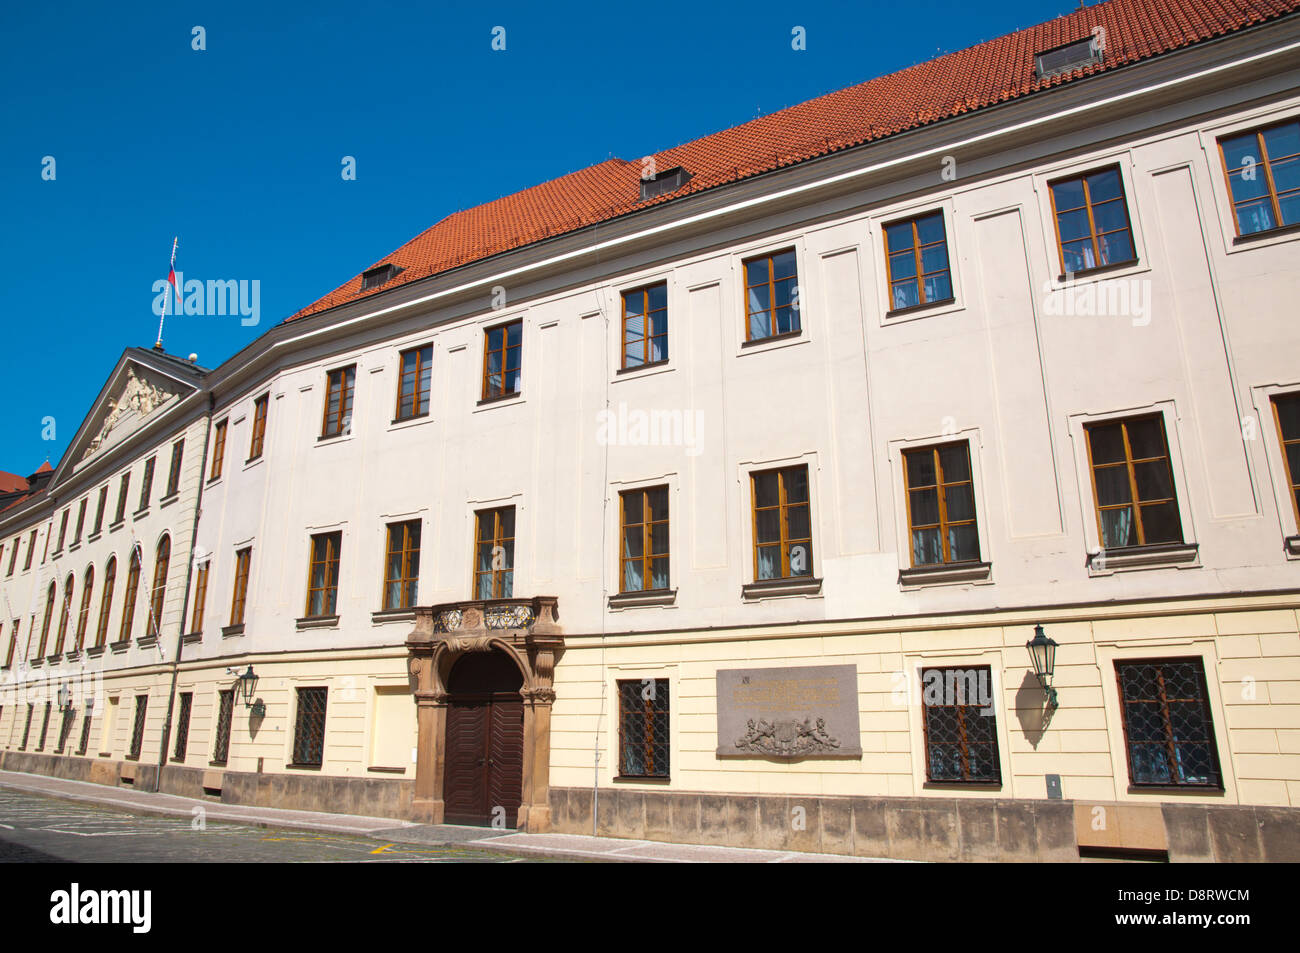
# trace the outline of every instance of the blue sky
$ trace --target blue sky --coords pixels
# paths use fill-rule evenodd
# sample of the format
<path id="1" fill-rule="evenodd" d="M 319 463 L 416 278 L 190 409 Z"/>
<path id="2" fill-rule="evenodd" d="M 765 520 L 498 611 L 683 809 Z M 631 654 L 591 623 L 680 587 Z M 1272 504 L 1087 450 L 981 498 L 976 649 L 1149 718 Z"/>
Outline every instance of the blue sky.
<path id="1" fill-rule="evenodd" d="M 482 2 L 449 6 L 379 2 L 11 3 L 0 16 L 0 341 L 0 469 L 27 475 L 47 458 L 56 465 L 124 346 L 152 346 L 157 329 L 152 283 L 165 276 L 172 237 L 180 236 L 178 267 L 187 278 L 260 280 L 260 324 L 247 328 L 238 317 L 169 317 L 164 339 L 167 350 L 215 366 L 262 333 L 444 216 L 614 156 L 631 160 L 751 118 L 1072 11 L 1075 0 L 1006 0 L 997 4 L 926 0 L 905 3 L 765 2 L 698 4 Z M 793 27 L 806 28 L 807 50 L 791 50 Z M 505 27 L 506 51 L 491 50 L 495 26 Z M 344 155 L 356 158 L 356 180 L 341 176 Z M 193 27 L 205 28 L 206 50 L 192 49 Z M 54 180 L 42 179 L 44 157 L 54 157 Z"/>

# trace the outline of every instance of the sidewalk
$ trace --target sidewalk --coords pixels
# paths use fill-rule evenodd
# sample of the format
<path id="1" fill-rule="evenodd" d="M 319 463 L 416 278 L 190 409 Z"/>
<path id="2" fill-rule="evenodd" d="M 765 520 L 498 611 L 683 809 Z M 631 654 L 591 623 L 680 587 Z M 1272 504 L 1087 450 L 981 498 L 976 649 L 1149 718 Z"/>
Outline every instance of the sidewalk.
<path id="1" fill-rule="evenodd" d="M 451 845 L 523 855 L 610 862 L 707 863 L 790 863 L 794 862 L 849 863 L 894 862 L 889 860 L 786 851 L 683 844 L 566 834 L 530 834 L 451 825 L 420 825 L 388 818 L 301 811 L 237 805 L 15 772 L 0 771 L 0 789 L 14 790 L 71 801 L 89 803 L 134 814 L 193 817 L 196 808 L 202 808 L 205 821 L 369 837 L 386 844 L 408 843 Z"/>

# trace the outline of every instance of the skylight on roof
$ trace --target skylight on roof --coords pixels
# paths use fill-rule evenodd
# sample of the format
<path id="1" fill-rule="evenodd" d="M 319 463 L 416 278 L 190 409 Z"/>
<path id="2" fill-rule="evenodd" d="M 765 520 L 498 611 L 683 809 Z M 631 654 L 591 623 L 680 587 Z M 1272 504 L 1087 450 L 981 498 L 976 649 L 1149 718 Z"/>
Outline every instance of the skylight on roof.
<path id="1" fill-rule="evenodd" d="M 691 176 L 683 167 L 675 167 L 646 178 L 642 178 L 640 183 L 641 189 L 641 200 L 658 197 L 676 191 L 685 185 L 690 180 Z"/>
<path id="2" fill-rule="evenodd" d="M 361 290 L 368 290 L 382 285 L 404 270 L 390 263 L 386 263 L 363 272 Z"/>
<path id="3" fill-rule="evenodd" d="M 1042 78 L 1070 72 L 1074 70 L 1101 63 L 1103 56 L 1101 41 L 1097 34 L 1088 38 L 1036 54 L 1035 58 L 1036 76 Z"/>

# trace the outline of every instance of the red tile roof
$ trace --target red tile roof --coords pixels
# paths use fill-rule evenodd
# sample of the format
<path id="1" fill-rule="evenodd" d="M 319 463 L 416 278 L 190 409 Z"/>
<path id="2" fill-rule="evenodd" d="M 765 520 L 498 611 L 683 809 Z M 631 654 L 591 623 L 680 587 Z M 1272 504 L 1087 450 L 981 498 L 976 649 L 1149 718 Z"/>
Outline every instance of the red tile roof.
<path id="1" fill-rule="evenodd" d="M 26 478 L 8 472 L 0 471 L 0 494 L 4 494 L 27 489 L 28 485 Z"/>
<path id="2" fill-rule="evenodd" d="M 694 176 L 684 188 L 668 196 L 639 201 L 640 163 L 615 158 L 472 209 L 453 213 L 375 264 L 392 263 L 406 270 L 384 285 L 362 292 L 360 274 L 286 320 L 299 318 L 525 245 L 609 220 L 639 209 L 885 137 L 1183 47 L 1297 11 L 1300 0 L 1108 0 L 1058 18 L 765 116 L 656 154 L 655 167 L 663 171 L 681 165 Z M 1035 74 L 1035 54 L 1089 37 L 1098 25 L 1105 29 L 1104 63 L 1070 74 L 1038 79 Z"/>

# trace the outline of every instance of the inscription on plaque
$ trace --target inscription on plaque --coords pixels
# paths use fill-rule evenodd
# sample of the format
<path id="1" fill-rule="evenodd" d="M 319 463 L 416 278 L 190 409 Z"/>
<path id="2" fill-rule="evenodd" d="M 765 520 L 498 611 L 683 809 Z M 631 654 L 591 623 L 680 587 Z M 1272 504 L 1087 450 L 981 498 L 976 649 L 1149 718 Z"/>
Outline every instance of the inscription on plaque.
<path id="1" fill-rule="evenodd" d="M 748 757 L 790 759 L 840 757 L 857 757 L 861 755 L 858 711 L 856 667 L 849 664 L 813 667 L 719 670 L 716 675 L 718 722 L 717 756 L 722 757 Z"/>

